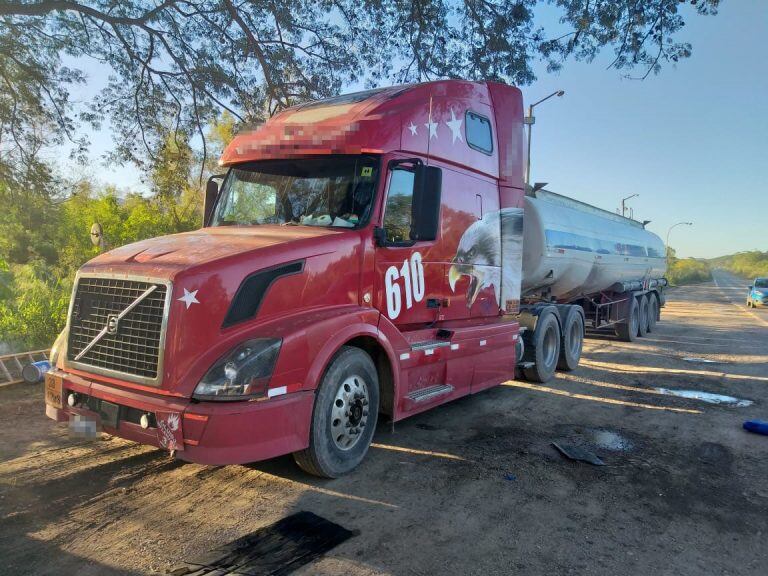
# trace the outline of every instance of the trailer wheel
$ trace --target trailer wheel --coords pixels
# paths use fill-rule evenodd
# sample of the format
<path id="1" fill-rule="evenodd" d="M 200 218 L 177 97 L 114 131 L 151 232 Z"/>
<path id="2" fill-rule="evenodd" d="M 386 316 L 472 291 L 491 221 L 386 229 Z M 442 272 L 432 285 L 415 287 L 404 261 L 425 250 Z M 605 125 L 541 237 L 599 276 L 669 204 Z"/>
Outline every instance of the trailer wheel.
<path id="1" fill-rule="evenodd" d="M 358 348 L 345 346 L 340 349 L 331 362 L 316 393 L 310 432 L 310 443 L 307 449 L 294 453 L 294 459 L 304 471 L 320 477 L 335 478 L 352 471 L 364 458 L 369 448 L 376 427 L 379 402 L 379 386 L 376 368 L 368 354 Z"/>
<path id="2" fill-rule="evenodd" d="M 565 371 L 574 371 L 578 366 L 582 350 L 584 338 L 584 322 L 582 314 L 579 311 L 577 306 L 570 306 L 563 322 L 561 348 L 557 365 L 557 369 Z"/>
<path id="3" fill-rule="evenodd" d="M 533 365 L 522 369 L 526 380 L 543 383 L 549 381 L 554 375 L 560 354 L 561 336 L 559 323 L 554 314 L 546 312 L 539 318 L 535 328 L 531 343 L 532 347 Z"/>
<path id="4" fill-rule="evenodd" d="M 647 334 L 648 330 L 648 324 L 649 308 L 648 299 L 646 295 L 642 295 L 639 300 L 639 313 L 638 336 L 643 337 Z"/>
<path id="5" fill-rule="evenodd" d="M 638 333 L 638 327 L 640 322 L 639 313 L 639 306 L 636 298 L 630 296 L 628 306 L 629 308 L 626 320 L 616 325 L 615 332 L 617 337 L 623 341 L 632 342 L 636 340 Z"/>
<path id="6" fill-rule="evenodd" d="M 652 332 L 655 330 L 657 322 L 659 318 L 659 310 L 660 312 L 659 302 L 658 298 L 655 293 L 650 293 L 648 296 L 648 301 L 649 309 L 647 329 L 648 332 Z"/>

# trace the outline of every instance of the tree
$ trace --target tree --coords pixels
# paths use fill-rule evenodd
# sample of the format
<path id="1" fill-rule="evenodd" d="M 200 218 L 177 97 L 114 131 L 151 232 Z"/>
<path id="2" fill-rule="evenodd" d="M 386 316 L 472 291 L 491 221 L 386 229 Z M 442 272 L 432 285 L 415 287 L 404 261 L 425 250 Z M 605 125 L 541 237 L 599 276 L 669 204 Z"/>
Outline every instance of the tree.
<path id="1" fill-rule="evenodd" d="M 74 137 L 78 122 L 97 124 L 108 117 L 117 133 L 115 155 L 121 160 L 150 164 L 169 129 L 200 140 L 204 158 L 208 155 L 205 127 L 224 109 L 241 123 L 262 121 L 280 109 L 305 100 L 337 94 L 344 84 L 408 82 L 445 77 L 505 80 L 522 86 L 534 80 L 532 61 L 544 57 L 552 70 L 561 67 L 568 57 L 590 60 L 605 47 L 616 53 L 611 67 L 627 72 L 639 68 L 641 78 L 691 54 L 691 46 L 676 37 L 685 23 L 680 0 L 547 0 L 561 12 L 562 33 L 553 37 L 535 23 L 535 7 L 545 0 L 75 0 L 13 0 L 0 3 L 0 177 L 22 173 L 40 146 L 69 139 L 80 152 L 87 143 Z M 109 66 L 114 75 L 105 90 L 89 108 L 75 111 L 68 88 L 84 80 L 82 72 L 62 66 L 62 56 L 94 59 Z M 691 12 L 714 14 L 720 0 L 690 0 Z"/>

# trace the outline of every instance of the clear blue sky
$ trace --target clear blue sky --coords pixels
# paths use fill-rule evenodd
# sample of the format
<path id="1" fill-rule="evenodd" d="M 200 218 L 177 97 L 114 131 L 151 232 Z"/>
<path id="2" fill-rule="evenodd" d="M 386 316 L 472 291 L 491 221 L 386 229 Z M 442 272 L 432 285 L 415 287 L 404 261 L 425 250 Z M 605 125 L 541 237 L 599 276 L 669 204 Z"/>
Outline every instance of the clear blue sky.
<path id="1" fill-rule="evenodd" d="M 537 67 L 538 82 L 522 89 L 529 103 L 558 89 L 565 89 L 566 95 L 537 106 L 533 136 L 532 181 L 549 182 L 549 189 L 615 211 L 622 197 L 638 192 L 640 196 L 629 201 L 636 218 L 652 220 L 649 228 L 664 238 L 669 226 L 681 220 L 694 221 L 694 227 L 680 226 L 673 231 L 669 243 L 683 256 L 712 257 L 744 250 L 768 250 L 768 53 L 764 47 L 768 33 L 768 3 L 764 0 L 724 0 L 717 16 L 703 17 L 691 14 L 680 38 L 693 43 L 692 57 L 643 81 L 625 80 L 617 70 L 605 70 L 613 55 L 607 51 L 591 63 L 567 62 L 560 74 L 548 74 L 542 65 Z M 120 188 L 138 187 L 140 174 L 132 166 L 104 168 L 94 162 L 85 172 Z M 74 95 L 85 99 L 104 84 L 105 70 L 88 66 L 89 85 Z M 91 135 L 95 160 L 112 143 L 108 131 Z M 551 30 L 550 9 L 543 9 L 540 24 Z"/>

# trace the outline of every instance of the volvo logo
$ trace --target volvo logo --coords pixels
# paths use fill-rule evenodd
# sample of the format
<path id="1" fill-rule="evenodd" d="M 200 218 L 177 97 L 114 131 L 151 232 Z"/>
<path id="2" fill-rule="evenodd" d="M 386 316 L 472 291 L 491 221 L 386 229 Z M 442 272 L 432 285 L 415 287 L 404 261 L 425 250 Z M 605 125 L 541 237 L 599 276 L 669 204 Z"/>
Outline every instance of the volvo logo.
<path id="1" fill-rule="evenodd" d="M 116 314 L 110 314 L 107 318 L 107 324 L 106 326 L 108 334 L 113 335 L 117 333 L 119 325 L 119 316 Z"/>

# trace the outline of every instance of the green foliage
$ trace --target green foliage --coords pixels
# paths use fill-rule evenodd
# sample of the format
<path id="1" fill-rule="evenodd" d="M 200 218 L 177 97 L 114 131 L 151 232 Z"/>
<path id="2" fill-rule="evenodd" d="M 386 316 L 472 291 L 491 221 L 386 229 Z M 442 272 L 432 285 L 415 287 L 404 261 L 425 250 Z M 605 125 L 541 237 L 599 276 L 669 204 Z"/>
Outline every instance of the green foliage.
<path id="1" fill-rule="evenodd" d="M 112 187 L 97 191 L 90 183 L 80 183 L 72 197 L 65 201 L 47 206 L 46 216 L 50 221 L 42 240 L 18 218 L 22 210 L 13 211 L 16 221 L 11 220 L 11 227 L 0 227 L 0 347 L 22 350 L 49 347 L 64 325 L 75 272 L 84 263 L 98 254 L 98 249 L 91 243 L 89 233 L 93 222 L 101 223 L 108 248 L 147 238 L 197 228 L 201 219 L 199 190 L 186 184 L 166 195 L 143 196 L 135 193 L 120 194 Z M 50 245 L 52 252 L 49 259 L 18 252 L 18 237 L 32 239 L 24 246 Z"/>
<path id="2" fill-rule="evenodd" d="M 712 278 L 709 266 L 703 261 L 692 258 L 679 259 L 675 255 L 675 251 L 669 247 L 668 252 L 668 260 L 667 280 L 674 286 L 710 281 Z"/>
<path id="3" fill-rule="evenodd" d="M 768 277 L 768 252 L 751 251 L 749 252 L 744 252 L 712 259 L 710 263 L 714 266 L 725 268 L 734 273 L 751 280 L 757 277 Z"/>
<path id="4" fill-rule="evenodd" d="M 692 0 L 689 7 L 677 0 L 618 0 L 594 2 L 587 0 L 419 0 L 348 0 L 244 2 L 229 0 L 129 0 L 33 1 L 7 0 L 0 3 L 0 140 L 10 153 L 0 156 L 0 179 L 35 167 L 35 151 L 42 146 L 70 141 L 79 156 L 88 142 L 76 139 L 80 127 L 109 121 L 117 135 L 115 155 L 150 170 L 154 154 L 169 130 L 204 140 L 207 126 L 225 109 L 240 123 L 259 122 L 287 106 L 337 94 L 345 84 L 393 84 L 452 77 L 508 81 L 522 86 L 535 80 L 532 63 L 541 58 L 555 71 L 569 58 L 589 61 L 605 49 L 616 54 L 611 67 L 626 73 L 639 68 L 639 77 L 660 71 L 661 66 L 690 57 L 692 46 L 679 37 L 689 17 L 716 13 L 720 0 Z M 64 54 L 77 61 L 97 61 L 111 70 L 109 83 L 95 100 L 76 107 L 69 91 L 86 80 L 82 71 L 63 66 Z M 555 11 L 560 20 L 553 30 L 545 30 L 535 21 L 543 6 Z"/>
<path id="5" fill-rule="evenodd" d="M 70 279 L 58 277 L 44 261 L 35 261 L 27 264 L 12 266 L 9 271 L 3 272 L 5 284 L 5 298 L 0 299 L 0 344 L 18 350 L 27 350 L 48 347 L 62 328 L 65 320 L 72 285 Z"/>

